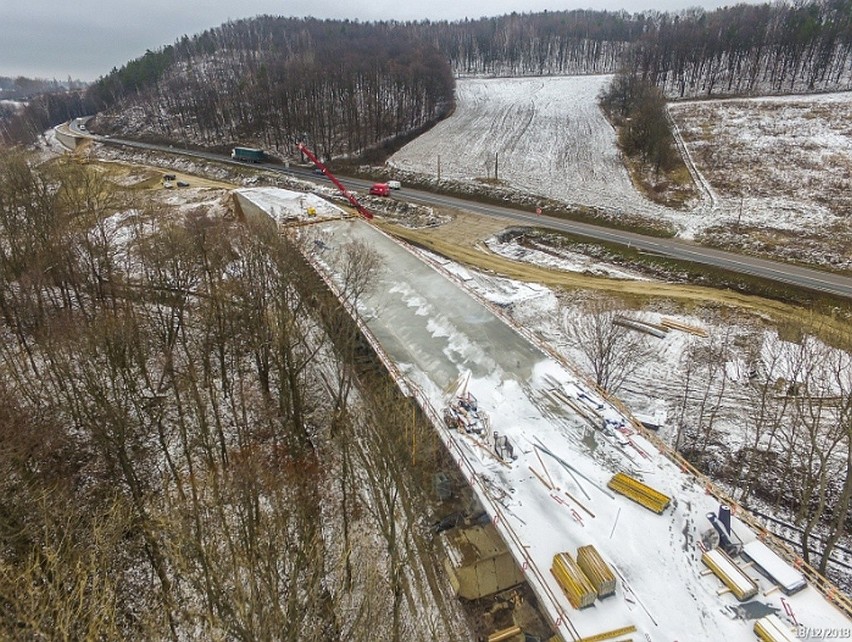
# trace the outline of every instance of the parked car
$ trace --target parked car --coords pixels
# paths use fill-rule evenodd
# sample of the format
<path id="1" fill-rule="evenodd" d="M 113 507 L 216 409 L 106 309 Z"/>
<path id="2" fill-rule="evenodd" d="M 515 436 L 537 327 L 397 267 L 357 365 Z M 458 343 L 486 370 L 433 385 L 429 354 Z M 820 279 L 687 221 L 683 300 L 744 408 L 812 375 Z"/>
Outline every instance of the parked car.
<path id="1" fill-rule="evenodd" d="M 393 190 L 399 190 L 401 189 L 401 185 L 400 181 L 394 180 L 389 180 L 387 183 L 388 187 Z"/>
<path id="2" fill-rule="evenodd" d="M 371 186 L 369 192 L 371 195 L 382 196 L 386 197 L 390 196 L 390 186 L 386 183 L 376 183 Z"/>
<path id="3" fill-rule="evenodd" d="M 181 180 L 178 180 L 176 184 L 179 187 L 189 187 L 189 183 L 185 181 Z"/>
<path id="4" fill-rule="evenodd" d="M 177 178 L 175 174 L 164 174 L 162 178 L 163 181 L 173 181 Z"/>

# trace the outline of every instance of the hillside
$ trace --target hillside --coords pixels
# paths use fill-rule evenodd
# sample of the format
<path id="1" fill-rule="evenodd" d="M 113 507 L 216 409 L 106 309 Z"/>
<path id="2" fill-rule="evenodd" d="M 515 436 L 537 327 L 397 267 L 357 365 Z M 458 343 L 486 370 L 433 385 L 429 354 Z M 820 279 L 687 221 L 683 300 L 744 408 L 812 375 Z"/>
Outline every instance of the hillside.
<path id="1" fill-rule="evenodd" d="M 282 638 L 324 640 L 472 640 L 460 606 L 448 589 L 422 520 L 431 506 L 431 475 L 441 456 L 426 427 L 357 351 L 354 325 L 302 259 L 295 243 L 266 225 L 237 223 L 227 189 L 246 176 L 220 167 L 219 181 L 180 172 L 188 187 L 165 190 L 158 170 L 122 162 L 78 162 L 61 158 L 37 164 L 34 158 L 10 154 L 0 162 L 0 435 L 0 506 L 0 640 L 270 640 Z M 357 268 L 357 283 L 365 280 L 367 265 Z"/>
<path id="2" fill-rule="evenodd" d="M 531 210 L 540 202 L 548 214 L 555 207 L 594 207 L 599 220 L 667 229 L 672 234 L 711 245 L 844 271 L 852 270 L 848 179 L 852 158 L 852 137 L 847 126 L 852 113 L 852 93 L 701 101 L 682 101 L 669 108 L 682 140 L 682 150 L 702 191 L 680 209 L 654 203 L 636 189 L 624 168 L 614 132 L 597 105 L 596 94 L 610 81 L 610 75 L 559 78 L 459 79 L 456 113 L 390 157 L 389 165 L 412 180 L 435 183 L 439 158 L 441 185 L 461 191 L 483 191 L 526 202 Z"/>
<path id="3" fill-rule="evenodd" d="M 159 139 L 223 149 L 235 143 L 254 144 L 281 155 L 291 154 L 295 141 L 304 140 L 323 157 L 361 155 L 400 136 L 412 134 L 446 114 L 452 107 L 453 80 L 448 63 L 433 46 L 389 25 L 290 19 L 265 16 L 226 24 L 136 60 L 97 83 L 91 94 L 104 110 L 97 123 L 101 130 L 135 137 Z"/>

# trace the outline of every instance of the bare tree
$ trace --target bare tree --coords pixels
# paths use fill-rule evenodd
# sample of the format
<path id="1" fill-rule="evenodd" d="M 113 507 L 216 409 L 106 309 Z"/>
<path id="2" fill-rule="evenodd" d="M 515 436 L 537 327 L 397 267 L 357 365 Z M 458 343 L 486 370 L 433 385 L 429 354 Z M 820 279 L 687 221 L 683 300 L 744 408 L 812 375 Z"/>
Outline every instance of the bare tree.
<path id="1" fill-rule="evenodd" d="M 834 351 L 829 355 L 827 367 L 832 376 L 831 385 L 837 396 L 835 420 L 842 435 L 842 448 L 839 454 L 844 460 L 839 478 L 843 480 L 836 502 L 832 509 L 828 535 L 826 539 L 822 558 L 819 567 L 820 572 L 825 575 L 827 571 L 827 565 L 832 553 L 839 542 L 848 532 L 847 528 L 852 500 L 852 359 L 848 353 Z"/>
<path id="2" fill-rule="evenodd" d="M 619 306 L 614 300 L 594 298 L 585 304 L 577 315 L 569 314 L 566 308 L 562 308 L 563 329 L 567 344 L 582 357 L 586 368 L 591 372 L 596 384 L 609 392 L 616 392 L 632 374 L 642 367 L 647 360 L 653 357 L 654 351 L 647 339 L 647 335 L 625 327 L 616 322 L 621 313 Z"/>
<path id="3" fill-rule="evenodd" d="M 130 601 L 121 595 L 128 588 L 123 581 L 122 546 L 125 532 L 132 527 L 130 513 L 120 500 L 97 509 L 92 506 L 79 506 L 65 493 L 58 489 L 46 490 L 44 495 L 30 506 L 27 531 L 17 534 L 28 541 L 29 546 L 14 559 L 7 555 L 0 556 L 0 635 L 7 639 L 50 639 L 70 642 L 74 640 L 127 639 Z"/>
<path id="4" fill-rule="evenodd" d="M 760 483 L 774 459 L 771 455 L 778 447 L 777 436 L 786 421 L 790 398 L 786 395 L 778 395 L 778 380 L 786 375 L 788 345 L 775 336 L 760 342 L 750 360 L 753 369 L 750 375 L 750 381 L 746 389 L 748 419 L 746 429 L 750 436 L 748 448 L 742 459 L 742 466 L 737 470 L 740 488 L 738 498 L 740 502 L 746 503 Z"/>

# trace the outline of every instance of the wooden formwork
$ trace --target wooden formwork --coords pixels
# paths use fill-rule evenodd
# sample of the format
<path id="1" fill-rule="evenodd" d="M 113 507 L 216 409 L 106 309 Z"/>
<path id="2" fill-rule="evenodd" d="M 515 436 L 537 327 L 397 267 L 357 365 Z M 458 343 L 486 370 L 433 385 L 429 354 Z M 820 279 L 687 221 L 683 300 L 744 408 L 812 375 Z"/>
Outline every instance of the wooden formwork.
<path id="1" fill-rule="evenodd" d="M 758 591 L 758 585 L 722 550 L 717 548 L 705 552 L 702 556 L 702 561 L 722 582 L 731 593 L 741 602 L 745 601 L 755 596 Z"/>
<path id="2" fill-rule="evenodd" d="M 487 637 L 487 642 L 511 642 L 515 640 L 524 640 L 523 630 L 517 625 L 492 633 Z"/>
<path id="3" fill-rule="evenodd" d="M 574 608 L 578 609 L 587 607 L 593 604 L 597 596 L 595 588 L 569 553 L 563 552 L 554 556 L 551 570 L 558 583 Z"/>
<path id="4" fill-rule="evenodd" d="M 753 629 L 758 638 L 764 642 L 794 642 L 798 638 L 791 631 L 776 615 L 770 614 L 755 621 Z"/>
<path id="5" fill-rule="evenodd" d="M 664 494 L 623 473 L 620 472 L 615 474 L 608 483 L 609 488 L 629 498 L 643 506 L 659 514 L 663 512 L 670 502 L 670 498 Z"/>
<path id="6" fill-rule="evenodd" d="M 637 631 L 635 625 L 629 625 L 620 628 L 581 638 L 578 642 L 601 642 Z M 622 642 L 630 642 L 629 638 L 628 640 L 619 641 Z"/>
<path id="7" fill-rule="evenodd" d="M 578 547 L 577 554 L 577 564 L 596 589 L 598 596 L 602 598 L 614 594 L 616 587 L 616 579 L 611 569 L 592 545 Z"/>

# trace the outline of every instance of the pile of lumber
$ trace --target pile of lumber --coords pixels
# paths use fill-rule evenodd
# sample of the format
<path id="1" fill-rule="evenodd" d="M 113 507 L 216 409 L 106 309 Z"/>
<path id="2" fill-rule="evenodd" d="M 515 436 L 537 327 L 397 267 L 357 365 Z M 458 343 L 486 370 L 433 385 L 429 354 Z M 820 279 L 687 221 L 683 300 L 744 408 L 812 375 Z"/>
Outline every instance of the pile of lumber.
<path id="1" fill-rule="evenodd" d="M 577 564 L 589 580 L 596 590 L 598 596 L 602 598 L 614 594 L 616 587 L 616 579 L 611 569 L 592 545 L 578 547 L 577 554 Z"/>
<path id="2" fill-rule="evenodd" d="M 705 329 L 680 322 L 670 318 L 662 318 L 660 322 L 661 326 L 685 332 L 705 338 L 708 337 L 708 333 Z"/>
<path id="3" fill-rule="evenodd" d="M 658 338 L 664 338 L 669 329 L 664 326 L 622 316 L 619 315 L 614 318 L 613 323 L 617 325 L 649 334 Z"/>
<path id="4" fill-rule="evenodd" d="M 525 638 L 523 631 L 519 626 L 516 625 L 493 633 L 488 636 L 487 642 L 508 642 L 523 641 Z"/>
<path id="5" fill-rule="evenodd" d="M 551 571 L 573 607 L 579 609 L 592 605 L 597 597 L 596 589 L 569 553 L 564 552 L 554 555 Z"/>
<path id="6" fill-rule="evenodd" d="M 702 556 L 702 561 L 722 582 L 733 595 L 741 602 L 748 600 L 756 595 L 759 586 L 721 549 L 717 548 L 705 552 Z"/>
<path id="7" fill-rule="evenodd" d="M 794 636 L 790 629 L 774 614 L 770 614 L 755 621 L 753 629 L 758 638 L 764 642 L 795 642 L 798 636 Z"/>
<path id="8" fill-rule="evenodd" d="M 623 495 L 645 507 L 659 514 L 663 512 L 670 502 L 670 498 L 666 495 L 621 472 L 620 472 L 615 474 L 608 483 L 609 488 Z"/>
<path id="9" fill-rule="evenodd" d="M 622 636 L 636 631 L 636 627 L 633 625 L 628 625 L 620 628 L 604 632 L 581 638 L 578 642 L 601 642 Z M 631 642 L 631 639 L 624 639 L 619 642 Z"/>

